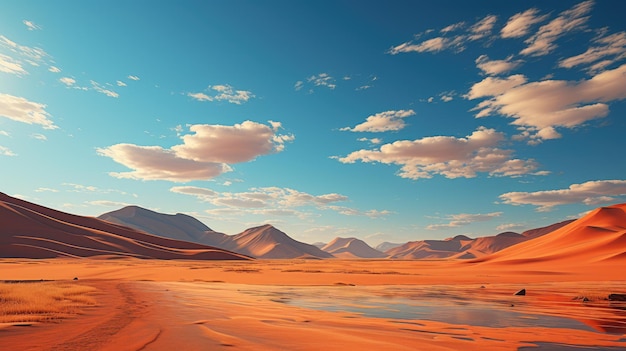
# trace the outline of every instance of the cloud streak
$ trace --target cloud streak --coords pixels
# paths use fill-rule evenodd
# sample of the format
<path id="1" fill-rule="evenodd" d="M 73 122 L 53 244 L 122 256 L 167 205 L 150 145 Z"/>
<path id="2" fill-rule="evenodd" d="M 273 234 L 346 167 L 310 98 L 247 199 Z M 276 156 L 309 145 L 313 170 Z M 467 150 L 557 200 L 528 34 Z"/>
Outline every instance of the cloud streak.
<path id="1" fill-rule="evenodd" d="M 215 85 L 207 87 L 206 92 L 210 93 L 210 95 L 203 92 L 189 93 L 186 95 L 198 101 L 226 101 L 230 103 L 240 105 L 246 102 L 255 97 L 256 96 L 249 91 L 241 90 L 235 90 L 232 86 L 228 85 Z"/>
<path id="2" fill-rule="evenodd" d="M 389 111 L 381 112 L 367 117 L 366 121 L 353 127 L 345 127 L 340 129 L 341 131 L 364 132 L 376 132 L 397 131 L 403 129 L 406 125 L 403 119 L 416 114 L 413 110 L 391 110 Z"/>
<path id="3" fill-rule="evenodd" d="M 5 117 L 12 120 L 24 123 L 41 125 L 45 129 L 55 129 L 59 128 L 51 121 L 51 115 L 46 110 L 46 105 L 39 103 L 30 101 L 24 98 L 6 94 L 0 94 L 0 117 Z"/>
<path id="4" fill-rule="evenodd" d="M 618 198 L 626 196 L 626 180 L 600 180 L 596 181 L 590 181 L 579 184 L 572 184 L 566 189 L 552 190 L 532 192 L 511 192 L 500 195 L 500 199 L 506 204 L 515 205 L 532 205 L 537 206 L 537 211 L 541 212 L 550 211 L 556 206 L 568 204 L 572 204 L 583 203 L 587 205 L 597 205 L 607 203 L 615 202 Z"/>
<path id="5" fill-rule="evenodd" d="M 430 178 L 434 175 L 441 175 L 447 178 L 473 178 L 479 173 L 487 173 L 493 176 L 509 176 L 513 177 L 528 174 L 545 174 L 545 172 L 535 172 L 538 166 L 534 160 L 524 160 L 512 158 L 512 151 L 500 149 L 496 146 L 505 139 L 503 134 L 491 129 L 481 127 L 465 138 L 458 138 L 450 136 L 436 136 L 413 140 L 402 140 L 382 145 L 379 149 L 369 150 L 362 149 L 351 153 L 344 157 L 334 157 L 342 163 L 354 163 L 358 161 L 369 163 L 395 164 L 401 166 L 399 177 L 413 179 Z"/>
<path id="6" fill-rule="evenodd" d="M 470 214 L 464 213 L 458 214 L 454 214 L 444 217 L 450 222 L 443 224 L 434 224 L 426 226 L 426 230 L 435 230 L 457 228 L 463 226 L 469 225 L 476 222 L 482 222 L 489 221 L 493 219 L 502 215 L 502 212 L 491 212 L 493 213 L 481 214 Z"/>

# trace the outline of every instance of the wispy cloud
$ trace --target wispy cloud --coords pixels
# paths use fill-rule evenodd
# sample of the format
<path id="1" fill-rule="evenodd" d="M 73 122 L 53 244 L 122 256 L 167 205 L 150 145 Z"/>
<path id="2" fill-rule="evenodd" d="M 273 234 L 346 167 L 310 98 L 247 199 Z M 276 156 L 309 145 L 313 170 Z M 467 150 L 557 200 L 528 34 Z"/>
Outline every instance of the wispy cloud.
<path id="1" fill-rule="evenodd" d="M 626 180 L 598 180 L 577 184 L 572 184 L 566 189 L 552 190 L 532 192 L 511 192 L 500 195 L 500 199 L 506 204 L 517 205 L 532 205 L 537 206 L 537 211 L 541 212 L 550 211 L 556 206 L 568 204 L 574 204 L 583 203 L 587 205 L 596 205 L 614 202 L 618 199 L 626 196 Z"/>
<path id="2" fill-rule="evenodd" d="M 138 81 L 141 79 L 138 76 L 134 75 L 130 75 L 128 76 L 127 77 L 127 78 L 132 80 L 134 81 Z"/>
<path id="3" fill-rule="evenodd" d="M 49 71 L 53 73 L 60 73 L 61 71 L 61 69 L 55 66 L 51 66 L 48 68 L 48 72 Z"/>
<path id="4" fill-rule="evenodd" d="M 149 180 L 168 180 L 178 182 L 185 182 L 193 180 L 207 180 L 232 170 L 229 164 L 251 161 L 259 156 L 282 151 L 286 142 L 293 140 L 293 135 L 284 135 L 278 134 L 279 123 L 273 121 L 270 126 L 250 121 L 232 126 L 214 125 L 192 125 L 188 128 L 193 134 L 182 135 L 183 144 L 176 145 L 168 149 L 157 146 L 140 146 L 132 144 L 119 144 L 97 149 L 98 154 L 109 157 L 134 171 L 128 172 L 114 172 L 110 173 L 113 177 Z"/>
<path id="5" fill-rule="evenodd" d="M 43 141 L 47 141 L 47 137 L 45 135 L 38 133 L 33 133 L 35 134 L 31 134 L 31 137 L 35 139 Z"/>
<path id="6" fill-rule="evenodd" d="M 46 65 L 50 66 L 51 60 L 50 55 L 40 48 L 21 45 L 9 39 L 5 35 L 0 35 L 0 48 L 3 48 L 8 51 L 12 55 L 12 60 L 19 63 L 23 68 L 27 64 L 34 66 Z"/>
<path id="7" fill-rule="evenodd" d="M 0 145 L 0 155 L 5 156 L 18 156 L 13 151 L 8 148 L 4 146 Z"/>
<path id="8" fill-rule="evenodd" d="M 76 84 L 76 80 L 72 78 L 68 77 L 63 77 L 59 79 L 59 81 L 69 87 L 73 86 Z"/>
<path id="9" fill-rule="evenodd" d="M 86 203 L 90 205 L 93 205 L 107 207 L 113 207 L 117 208 L 124 207 L 131 205 L 133 205 L 129 203 L 116 201 L 104 200 L 96 200 L 92 201 L 87 201 Z"/>
<path id="10" fill-rule="evenodd" d="M 489 77 L 480 82 L 473 85 L 466 97 L 472 99 L 488 97 L 489 99 L 480 102 L 473 110 L 478 111 L 476 117 L 483 117 L 498 114 L 515 119 L 512 124 L 520 127 L 522 131 L 521 137 L 530 138 L 531 143 L 537 143 L 547 139 L 553 139 L 562 137 L 555 128 L 560 127 L 573 128 L 593 119 L 605 117 L 609 111 L 608 101 L 626 99 L 626 64 L 615 69 L 604 71 L 587 80 L 572 82 L 560 80 L 548 80 L 526 83 L 527 79 L 521 75 L 516 75 L 505 78 L 497 78 Z"/>
<path id="11" fill-rule="evenodd" d="M 517 38 L 525 36 L 528 34 L 532 26 L 538 23 L 540 23 L 547 19 L 548 15 L 543 15 L 539 16 L 539 10 L 534 8 L 525 11 L 514 15 L 510 17 L 505 26 L 501 30 L 501 38 Z"/>
<path id="12" fill-rule="evenodd" d="M 539 56 L 546 55 L 554 50 L 557 46 L 556 41 L 562 36 L 568 33 L 576 30 L 580 30 L 584 28 L 589 18 L 587 15 L 592 9 L 594 2 L 591 0 L 582 2 L 567 10 L 560 13 L 560 15 L 548 23 L 540 27 L 538 31 L 524 42 L 529 45 L 519 53 L 523 55 Z"/>
<path id="13" fill-rule="evenodd" d="M 353 127 L 345 127 L 340 129 L 341 131 L 364 132 L 376 132 L 397 131 L 403 129 L 406 125 L 403 119 L 416 114 L 413 110 L 389 110 L 372 115 L 367 117 L 366 121 Z"/>
<path id="14" fill-rule="evenodd" d="M 90 82 L 93 90 L 94 90 L 109 97 L 116 98 L 120 97 L 118 93 L 107 88 L 99 83 L 92 80 Z"/>
<path id="15" fill-rule="evenodd" d="M 493 219 L 502 215 L 502 212 L 491 212 L 493 213 L 481 214 L 469 214 L 465 213 L 449 215 L 443 218 L 450 221 L 443 224 L 436 224 L 428 225 L 425 229 L 432 230 L 449 229 L 469 225 L 476 222 L 482 222 L 489 221 Z"/>
<path id="16" fill-rule="evenodd" d="M 490 39 L 494 27 L 498 16 L 488 15 L 468 28 L 465 22 L 456 23 L 445 27 L 438 32 L 444 35 L 423 40 L 420 39 L 424 36 L 434 32 L 429 31 L 416 35 L 416 39 L 395 46 L 388 50 L 388 53 L 393 55 L 403 53 L 415 52 L 420 53 L 428 52 L 435 53 L 445 50 L 452 50 L 456 52 L 464 51 L 466 43 L 483 39 Z M 450 36 L 446 35 L 457 32 L 462 32 L 461 34 Z M 422 41 L 417 41 L 418 38 Z"/>
<path id="17" fill-rule="evenodd" d="M 606 68 L 616 62 L 626 59 L 626 32 L 620 32 L 609 35 L 600 37 L 594 40 L 593 46 L 587 49 L 584 53 L 563 59 L 559 61 L 559 66 L 565 68 L 571 68 L 582 65 L 588 65 L 587 70 L 593 74 Z"/>
<path id="18" fill-rule="evenodd" d="M 490 75 L 497 75 L 509 72 L 514 69 L 520 66 L 524 62 L 521 60 L 513 60 L 513 56 L 510 56 L 503 60 L 490 60 L 487 55 L 481 55 L 475 61 L 478 68 L 482 70 L 485 74 Z"/>
<path id="19" fill-rule="evenodd" d="M 227 102 L 239 105 L 246 102 L 256 96 L 249 91 L 241 90 L 235 90 L 232 86 L 228 85 L 214 85 L 212 86 L 208 86 L 206 90 L 210 95 L 206 93 L 202 92 L 191 93 L 187 93 L 187 96 L 191 97 L 198 101 L 227 101 Z"/>
<path id="20" fill-rule="evenodd" d="M 43 28 L 39 25 L 38 25 L 31 21 L 27 20 L 22 20 L 23 24 L 27 27 L 27 29 L 31 31 L 34 30 L 39 30 Z"/>
<path id="21" fill-rule="evenodd" d="M 244 213 L 262 215 L 292 216 L 303 217 L 312 215 L 304 210 L 295 210 L 295 208 L 313 208 L 321 210 L 331 210 L 345 215 L 366 216 L 373 218 L 380 218 L 392 212 L 384 210 L 371 210 L 363 211 L 347 207 L 334 205 L 337 203 L 349 201 L 348 197 L 337 193 L 332 193 L 320 195 L 315 195 L 289 188 L 273 187 L 264 187 L 252 188 L 244 192 L 220 192 L 210 189 L 192 186 L 179 186 L 170 188 L 171 192 L 193 196 L 201 201 L 209 203 L 220 208 L 206 211 L 211 214 L 222 213 L 231 209 L 236 209 L 240 214 Z M 231 215 L 236 213 L 228 211 Z"/>
<path id="22" fill-rule="evenodd" d="M 0 54 L 0 72 L 18 75 L 19 76 L 24 75 L 29 73 L 22 67 L 22 63 L 18 61 L 7 55 Z"/>
<path id="23" fill-rule="evenodd" d="M 456 178 L 461 177 L 470 178 L 475 177 L 477 173 L 487 173 L 493 176 L 519 176 L 527 174 L 546 174 L 542 172 L 536 172 L 538 165 L 534 160 L 525 160 L 512 158 L 513 151 L 500 149 L 496 146 L 505 139 L 503 134 L 491 129 L 481 127 L 465 138 L 459 138 L 448 136 L 441 136 L 427 137 L 415 140 L 402 140 L 383 145 L 377 150 L 361 150 L 353 152 L 344 157 L 333 157 L 344 163 L 354 163 L 358 161 L 369 163 L 395 164 L 401 166 L 399 177 L 412 179 L 429 178 L 437 174 L 449 178 Z"/>
<path id="24" fill-rule="evenodd" d="M 30 101 L 24 98 L 6 94 L 0 94 L 0 117 L 5 117 L 15 121 L 30 124 L 39 124 L 45 129 L 55 129 L 59 128 L 50 119 L 51 115 L 45 110 L 46 105 L 39 103 Z"/>

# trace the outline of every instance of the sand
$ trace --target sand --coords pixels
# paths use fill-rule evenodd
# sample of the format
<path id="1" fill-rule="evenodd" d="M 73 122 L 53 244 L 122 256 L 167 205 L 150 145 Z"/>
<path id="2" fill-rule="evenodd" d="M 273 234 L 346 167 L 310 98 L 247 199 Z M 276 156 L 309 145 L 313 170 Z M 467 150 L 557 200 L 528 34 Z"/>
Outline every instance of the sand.
<path id="1" fill-rule="evenodd" d="M 616 304 L 601 300 L 611 292 L 626 292 L 626 282 L 623 273 L 607 264 L 594 274 L 575 266 L 555 265 L 550 268 L 499 264 L 469 264 L 464 261 L 300 260 L 215 261 L 114 259 L 48 259 L 42 260 L 2 259 L 0 265 L 1 279 L 42 279 L 69 280 L 78 276 L 80 284 L 95 287 L 97 306 L 83 309 L 81 314 L 59 322 L 0 329 L 0 342 L 6 350 L 348 350 L 357 349 L 380 350 L 511 350 L 539 345 L 545 350 L 559 344 L 601 347 L 605 350 L 626 349 L 626 315 Z M 442 311 L 437 318 L 375 317 L 362 313 L 375 304 L 393 301 L 412 301 Z M 522 324 L 487 326 L 482 319 L 500 313 L 523 314 Z M 562 325 L 542 325 L 543 317 L 571 321 Z M 440 319 L 451 306 L 469 306 L 448 317 Z M 512 296 L 521 287 L 527 290 L 527 296 Z M 590 299 L 587 303 L 579 300 L 584 296 Z"/>

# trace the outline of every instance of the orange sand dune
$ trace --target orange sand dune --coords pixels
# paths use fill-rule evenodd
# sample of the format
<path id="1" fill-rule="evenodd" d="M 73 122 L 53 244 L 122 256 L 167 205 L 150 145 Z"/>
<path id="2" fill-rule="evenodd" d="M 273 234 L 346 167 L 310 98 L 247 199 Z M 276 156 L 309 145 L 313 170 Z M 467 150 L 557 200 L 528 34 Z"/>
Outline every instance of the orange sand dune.
<path id="1" fill-rule="evenodd" d="M 0 228 L 0 257 L 44 258 L 63 257 L 119 256 L 143 258 L 176 259 L 249 259 L 246 256 L 204 245 L 184 242 L 155 236 L 94 218 L 74 215 L 54 210 L 5 195 L 0 192 L 0 220 L 2 224 Z"/>
<path id="2" fill-rule="evenodd" d="M 471 261 L 475 263 L 485 262 L 492 263 L 524 264 L 539 263 L 547 267 L 554 265 L 586 266 L 591 268 L 597 263 L 608 262 L 618 267 L 619 264 L 626 264 L 626 203 L 612 206 L 599 208 L 592 211 L 584 217 L 541 237 L 515 245 L 491 255 Z"/>
<path id="3" fill-rule="evenodd" d="M 337 237 L 323 247 L 322 250 L 332 254 L 333 256 L 341 258 L 384 258 L 388 256 L 380 251 L 374 249 L 361 240 L 356 238 L 345 238 Z"/>

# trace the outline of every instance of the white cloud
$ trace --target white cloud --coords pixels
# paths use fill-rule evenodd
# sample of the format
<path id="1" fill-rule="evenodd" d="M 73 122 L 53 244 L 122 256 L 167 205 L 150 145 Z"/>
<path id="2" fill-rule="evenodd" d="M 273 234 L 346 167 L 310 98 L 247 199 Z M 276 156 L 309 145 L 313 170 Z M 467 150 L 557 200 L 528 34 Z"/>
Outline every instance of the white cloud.
<path id="1" fill-rule="evenodd" d="M 245 214 L 270 215 L 308 217 L 310 213 L 294 210 L 294 208 L 313 208 L 340 211 L 331 204 L 348 201 L 346 196 L 334 193 L 319 195 L 314 195 L 289 188 L 269 187 L 252 188 L 244 192 L 219 192 L 205 188 L 190 186 L 179 186 L 170 188 L 171 192 L 193 196 L 199 200 L 220 207 L 216 209 L 206 210 L 210 214 L 223 214 L 225 210 L 230 214 Z M 387 215 L 386 211 L 368 211 L 366 215 L 375 216 Z"/>
<path id="2" fill-rule="evenodd" d="M 345 127 L 340 129 L 341 131 L 364 132 L 376 132 L 395 131 L 403 129 L 406 125 L 403 119 L 404 118 L 415 115 L 414 110 L 392 110 L 388 111 L 382 112 L 367 117 L 366 121 L 352 128 L 350 127 Z"/>
<path id="3" fill-rule="evenodd" d="M 50 57 L 43 49 L 36 47 L 32 47 L 21 45 L 13 41 L 2 35 L 0 35 L 0 47 L 3 47 L 16 54 L 21 58 L 27 63 L 33 66 L 38 66 L 42 64 L 48 64 L 47 61 L 50 62 Z M 13 57 L 13 61 L 19 61 L 17 57 Z M 19 64 L 23 66 L 23 62 Z"/>
<path id="4" fill-rule="evenodd" d="M 114 201 L 106 200 L 93 200 L 95 201 L 90 201 L 86 202 L 87 204 L 92 205 L 108 207 L 117 207 L 115 208 L 125 207 L 131 205 L 130 203 Z"/>
<path id="5" fill-rule="evenodd" d="M 497 20 L 497 16 L 489 15 L 484 18 L 471 27 L 470 28 L 470 34 L 468 38 L 470 40 L 476 40 L 481 39 L 490 35 L 493 28 Z"/>
<path id="6" fill-rule="evenodd" d="M 4 55 L 0 53 L 0 72 L 9 73 L 9 74 L 22 75 L 29 73 L 22 67 L 21 62 L 18 61 L 9 56 Z"/>
<path id="7" fill-rule="evenodd" d="M 504 203 L 514 205 L 532 205 L 537 206 L 537 211 L 543 212 L 552 210 L 555 206 L 567 204 L 574 204 L 597 205 L 607 203 L 616 202 L 621 197 L 626 196 L 626 180 L 599 180 L 597 181 L 590 181 L 579 184 L 572 184 L 566 189 L 552 190 L 532 192 L 511 192 L 500 195 Z"/>
<path id="8" fill-rule="evenodd" d="M 54 73 L 60 73 L 61 71 L 61 69 L 55 66 L 51 66 L 47 69 L 51 72 Z"/>
<path id="9" fill-rule="evenodd" d="M 100 93 L 110 97 L 117 98 L 119 97 L 119 94 L 116 92 L 106 88 L 102 85 L 92 80 L 90 82 L 94 90 Z"/>
<path id="10" fill-rule="evenodd" d="M 559 16 L 548 23 L 540 27 L 537 33 L 536 33 L 524 42 L 529 45 L 519 53 L 525 55 L 539 56 L 546 55 L 553 51 L 557 46 L 555 41 L 565 34 L 573 31 L 583 29 L 589 17 L 585 16 L 590 12 L 594 2 L 591 0 L 582 2 L 567 10 L 559 14 Z"/>
<path id="11" fill-rule="evenodd" d="M 435 224 L 429 225 L 425 228 L 429 230 L 434 230 L 456 228 L 462 226 L 469 225 L 476 222 L 482 222 L 489 221 L 493 219 L 502 215 L 502 212 L 491 212 L 493 213 L 481 214 L 468 214 L 464 213 L 458 214 L 453 214 L 444 218 L 450 222 L 443 224 Z"/>
<path id="12" fill-rule="evenodd" d="M 50 114 L 45 110 L 46 105 L 40 103 L 32 102 L 24 98 L 5 94 L 0 94 L 0 117 L 5 117 L 20 122 L 31 124 L 39 124 L 45 129 L 54 129 L 58 128 L 50 119 Z"/>
<path id="13" fill-rule="evenodd" d="M 416 52 L 420 53 L 427 52 L 436 53 L 448 49 L 452 49 L 458 52 L 463 51 L 467 42 L 486 38 L 490 37 L 493 28 L 497 20 L 497 16 L 492 15 L 488 15 L 473 25 L 469 27 L 466 34 L 461 34 L 449 37 L 445 36 L 441 36 L 427 39 L 417 43 L 412 40 L 393 47 L 387 51 L 393 55 L 401 53 Z M 440 32 L 444 35 L 448 33 L 457 31 L 465 27 L 465 23 L 461 22 L 444 27 Z M 421 34 L 428 34 L 428 31 Z M 415 37 L 420 37 L 423 35 L 418 35 Z"/>
<path id="14" fill-rule="evenodd" d="M 27 20 L 22 20 L 23 24 L 26 25 L 27 29 L 32 31 L 33 30 L 38 30 L 42 29 L 42 27 L 38 25 L 31 21 Z"/>
<path id="15" fill-rule="evenodd" d="M 478 68 L 482 70 L 485 74 L 490 75 L 497 75 L 508 72 L 520 66 L 524 62 L 521 60 L 513 60 L 511 55 L 503 60 L 490 60 L 487 55 L 481 55 L 475 61 Z"/>
<path id="16" fill-rule="evenodd" d="M 377 150 L 361 150 L 353 152 L 344 157 L 333 157 L 344 163 L 354 163 L 358 161 L 370 163 L 396 164 L 401 166 L 399 177 L 412 179 L 429 178 L 436 174 L 451 178 L 463 177 L 468 178 L 476 177 L 476 173 L 487 173 L 493 176 L 518 176 L 526 174 L 544 174 L 535 172 L 537 165 L 534 160 L 527 160 L 513 159 L 511 150 L 498 149 L 496 145 L 504 139 L 503 134 L 491 129 L 481 127 L 465 138 L 457 138 L 449 136 L 441 136 L 427 137 L 415 140 L 402 140 L 383 145 Z"/>
<path id="17" fill-rule="evenodd" d="M 480 103 L 473 109 L 479 111 L 475 117 L 483 117 L 496 114 L 514 118 L 512 124 L 517 126 L 536 141 L 558 137 L 554 127 L 573 128 L 593 119 L 601 118 L 607 115 L 609 111 L 608 102 L 626 98 L 626 64 L 615 69 L 604 71 L 587 80 L 583 80 L 576 82 L 570 82 L 559 80 L 549 80 L 526 83 L 526 78 L 521 75 L 515 75 L 504 79 L 489 77 L 473 85 L 466 97 L 470 99 L 486 97 L 492 97 Z"/>
<path id="18" fill-rule="evenodd" d="M 116 80 L 116 85 L 120 87 L 124 87 L 128 85 L 124 82 L 119 80 L 117 82 Z"/>
<path id="19" fill-rule="evenodd" d="M 246 162 L 254 159 L 259 156 L 282 151 L 285 141 L 294 140 L 292 135 L 284 136 L 276 134 L 276 130 L 266 125 L 248 121 L 233 126 L 213 125 L 192 125 L 188 128 L 195 134 L 182 135 L 183 144 L 176 145 L 169 149 L 165 149 L 159 146 L 140 146 L 132 144 L 119 144 L 97 149 L 98 154 L 109 157 L 134 171 L 120 173 L 114 172 L 110 173 L 113 177 L 149 180 L 168 180 L 178 182 L 185 182 L 193 180 L 208 180 L 233 169 L 227 164 Z M 274 127 L 280 125 L 274 122 Z"/>
<path id="20" fill-rule="evenodd" d="M 335 79 L 331 76 L 326 73 L 319 73 L 321 74 L 310 76 L 312 77 L 307 78 L 307 82 L 312 84 L 315 86 L 323 86 L 328 88 L 332 90 L 336 88 Z"/>
<path id="21" fill-rule="evenodd" d="M 276 123 L 272 128 L 266 125 L 250 121 L 232 126 L 216 125 L 192 125 L 189 130 L 194 133 L 183 136 L 183 144 L 172 147 L 173 151 L 181 157 L 197 161 L 204 162 L 237 163 L 250 161 L 259 156 L 282 150 L 285 141 L 292 141 L 294 136 L 282 136 L 276 134 Z"/>
<path id="22" fill-rule="evenodd" d="M 374 144 L 378 144 L 382 143 L 383 140 L 379 138 L 359 138 L 358 141 L 367 142 Z"/>
<path id="23" fill-rule="evenodd" d="M 68 77 L 63 77 L 59 79 L 59 81 L 69 87 L 74 86 L 76 82 L 76 80 L 72 78 Z"/>
<path id="24" fill-rule="evenodd" d="M 510 223 L 506 224 L 498 225 L 496 228 L 496 230 L 501 231 L 511 231 L 524 229 L 526 226 L 522 224 Z"/>
<path id="25" fill-rule="evenodd" d="M 43 141 L 47 141 L 47 137 L 44 135 L 39 133 L 35 133 L 31 135 L 32 138 Z"/>
<path id="26" fill-rule="evenodd" d="M 532 8 L 521 13 L 516 14 L 509 19 L 506 24 L 501 30 L 501 38 L 517 38 L 522 37 L 528 34 L 530 27 L 547 19 L 548 15 L 538 16 L 539 10 Z"/>
<path id="27" fill-rule="evenodd" d="M 40 187 L 36 189 L 35 192 L 50 192 L 57 193 L 60 191 L 52 188 Z"/>
<path id="28" fill-rule="evenodd" d="M 447 33 L 456 31 L 461 29 L 465 27 L 465 22 L 457 22 L 459 23 L 452 24 L 447 26 L 440 30 L 441 33 Z"/>
<path id="29" fill-rule="evenodd" d="M 128 77 L 127 75 L 127 78 L 132 80 L 134 81 L 138 81 L 141 79 L 137 76 L 133 75 L 129 75 Z"/>
<path id="30" fill-rule="evenodd" d="M 0 135 L 6 136 L 9 137 L 10 135 L 9 133 L 3 130 L 0 130 Z"/>
<path id="31" fill-rule="evenodd" d="M 303 87 L 304 86 L 304 82 L 302 81 L 297 81 L 294 85 L 294 89 L 297 91 L 301 90 Z"/>
<path id="32" fill-rule="evenodd" d="M 595 45 L 587 49 L 584 53 L 560 60 L 559 62 L 559 66 L 565 68 L 571 68 L 576 66 L 596 63 L 587 68 L 592 74 L 603 69 L 607 66 L 615 62 L 626 58 L 626 31 L 617 33 L 595 39 Z"/>
<path id="33" fill-rule="evenodd" d="M 227 101 L 231 103 L 239 105 L 246 102 L 252 98 L 256 96 L 249 91 L 239 90 L 234 90 L 232 86 L 228 85 L 215 85 L 213 86 L 208 86 L 207 91 L 212 91 L 212 95 L 208 95 L 202 92 L 194 93 L 187 93 L 187 96 L 191 97 L 198 101 Z"/>
<path id="34" fill-rule="evenodd" d="M 17 154 L 16 154 L 8 148 L 1 145 L 0 146 L 0 155 L 5 156 L 17 156 Z"/>

